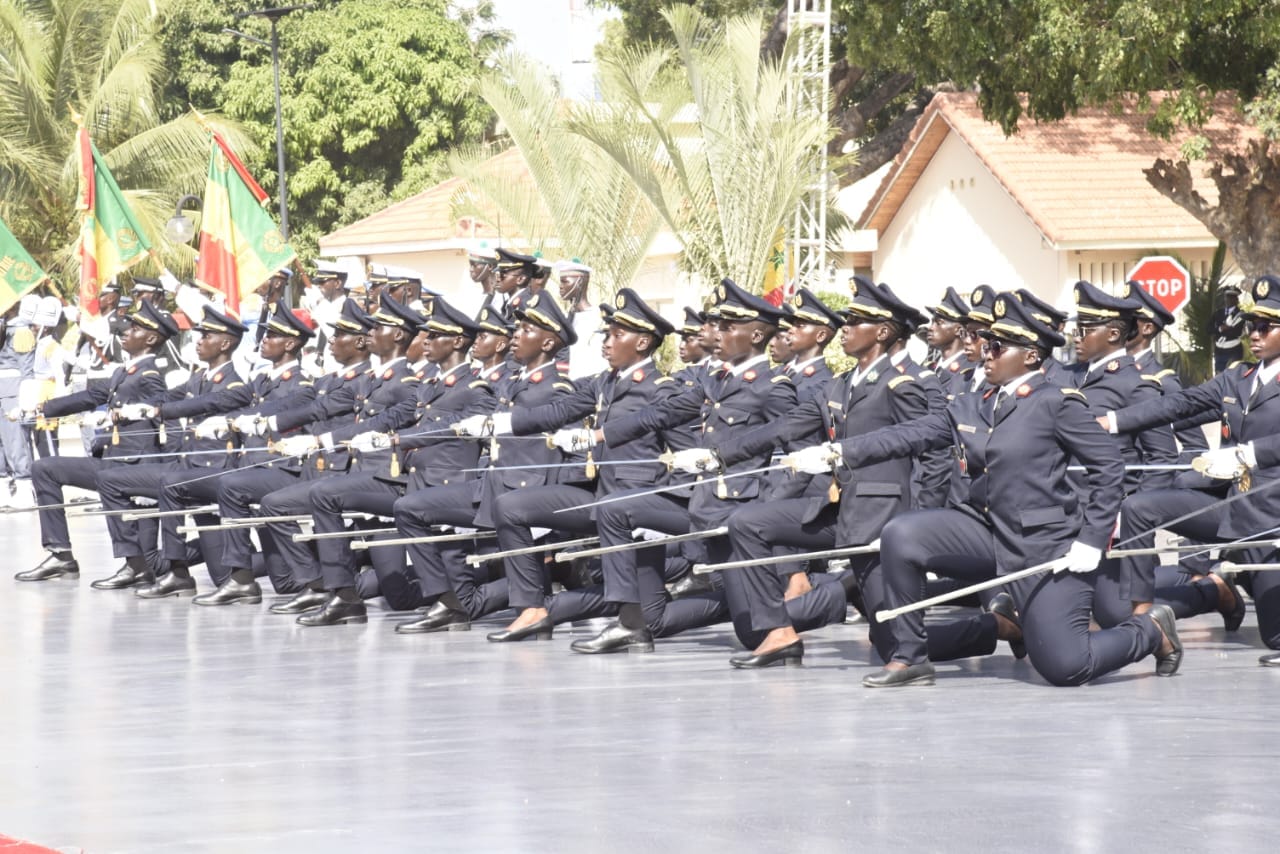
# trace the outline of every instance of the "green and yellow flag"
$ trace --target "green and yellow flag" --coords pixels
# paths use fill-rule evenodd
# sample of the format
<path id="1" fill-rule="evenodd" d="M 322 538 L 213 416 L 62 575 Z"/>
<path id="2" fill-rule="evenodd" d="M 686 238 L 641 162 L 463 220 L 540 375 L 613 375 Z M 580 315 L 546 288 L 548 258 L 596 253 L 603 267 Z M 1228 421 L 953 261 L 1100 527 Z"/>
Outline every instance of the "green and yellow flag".
<path id="1" fill-rule="evenodd" d="M 92 316 L 98 315 L 98 295 L 101 285 L 146 258 L 151 248 L 145 234 L 85 128 L 81 125 L 77 134 L 77 149 L 80 168 L 80 192 L 78 208 L 82 213 L 81 235 L 78 250 L 81 262 L 80 308 L 82 313 Z"/>
<path id="2" fill-rule="evenodd" d="M 0 219 L 0 314 L 6 311 L 23 296 L 49 278 L 12 233 L 2 219 Z"/>

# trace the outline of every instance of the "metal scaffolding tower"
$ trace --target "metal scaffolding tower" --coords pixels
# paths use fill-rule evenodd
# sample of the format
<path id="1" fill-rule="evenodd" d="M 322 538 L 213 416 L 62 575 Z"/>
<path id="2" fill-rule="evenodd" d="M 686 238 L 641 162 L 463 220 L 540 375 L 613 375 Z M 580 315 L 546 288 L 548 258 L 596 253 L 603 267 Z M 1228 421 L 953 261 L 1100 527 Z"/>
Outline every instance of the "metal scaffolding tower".
<path id="1" fill-rule="evenodd" d="M 831 27 L 830 0 L 788 0 L 788 28 L 795 47 L 790 60 L 793 83 L 792 97 L 796 98 L 797 112 L 801 115 L 812 115 L 823 121 L 828 120 L 830 99 L 829 76 L 831 48 Z M 826 287 L 829 281 L 826 253 L 828 190 L 828 157 L 824 141 L 812 164 L 808 189 L 798 205 L 786 242 L 788 272 L 792 287 L 803 286 L 816 290 Z"/>

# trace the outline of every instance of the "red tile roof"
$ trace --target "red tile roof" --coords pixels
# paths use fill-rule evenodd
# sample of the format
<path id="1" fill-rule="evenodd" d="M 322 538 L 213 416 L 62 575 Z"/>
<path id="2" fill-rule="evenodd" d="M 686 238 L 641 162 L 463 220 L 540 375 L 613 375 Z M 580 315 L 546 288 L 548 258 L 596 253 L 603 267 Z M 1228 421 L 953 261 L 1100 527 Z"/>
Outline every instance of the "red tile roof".
<path id="1" fill-rule="evenodd" d="M 998 124 L 985 122 L 973 93 L 941 93 L 933 99 L 860 218 L 862 227 L 885 231 L 947 134 L 954 133 L 966 144 L 1047 239 L 1054 244 L 1130 243 L 1158 245 L 1163 242 L 1213 240 L 1202 224 L 1150 186 L 1142 172 L 1160 157 L 1177 159 L 1180 144 L 1190 136 L 1184 133 L 1164 141 L 1145 131 L 1147 113 L 1138 108 L 1136 97 L 1128 100 L 1120 111 L 1091 107 L 1059 122 L 1039 123 L 1024 119 L 1017 134 L 1006 138 Z M 1209 124 L 1201 130 L 1213 150 L 1243 150 L 1248 139 L 1260 137 L 1236 109 L 1234 96 L 1220 96 Z M 1212 204 L 1218 192 L 1207 174 L 1207 161 L 1191 164 L 1197 190 Z"/>

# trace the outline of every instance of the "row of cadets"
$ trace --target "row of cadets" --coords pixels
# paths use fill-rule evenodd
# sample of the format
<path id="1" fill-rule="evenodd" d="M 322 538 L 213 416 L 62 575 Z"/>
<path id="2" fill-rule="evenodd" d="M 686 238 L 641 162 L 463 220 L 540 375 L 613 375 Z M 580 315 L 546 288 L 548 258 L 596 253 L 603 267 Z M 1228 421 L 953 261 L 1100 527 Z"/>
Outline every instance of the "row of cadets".
<path id="1" fill-rule="evenodd" d="M 121 420 L 113 426 L 114 439 L 105 448 L 101 458 L 90 455 L 81 457 L 59 456 L 40 459 L 32 466 L 37 505 L 49 507 L 39 512 L 41 544 L 50 555 L 33 569 L 16 574 L 17 580 L 33 582 L 61 578 L 79 579 L 79 566 L 72 553 L 65 511 L 55 506 L 63 502 L 63 486 L 73 486 L 88 490 L 95 489 L 99 472 L 110 467 L 133 467 L 138 457 L 160 452 L 159 435 L 149 421 L 140 418 Z M 118 367 L 106 384 L 95 384 L 81 391 L 48 400 L 39 407 L 40 417 L 52 419 L 106 407 L 118 411 L 124 406 L 152 401 L 165 392 L 164 380 L 154 361 L 166 341 L 180 332 L 172 317 L 145 304 L 130 317 L 130 325 L 121 342 L 128 361 Z M 149 534 L 150 543 L 155 543 L 155 527 L 152 523 Z"/>
<path id="2" fill-rule="evenodd" d="M 445 483 L 410 492 L 394 504 L 396 527 L 411 537 L 423 537 L 440 525 L 494 530 L 498 503 L 509 491 L 545 484 L 581 482 L 585 474 L 576 466 L 561 466 L 568 459 L 559 447 L 549 447 L 542 437 L 507 439 L 519 412 L 564 398 L 575 390 L 556 354 L 578 341 L 569 319 L 549 293 L 539 292 L 526 296 L 513 311 L 516 327 L 508 356 L 521 368 L 496 394 L 492 413 L 471 415 L 454 423 L 458 434 L 478 439 L 490 435 L 489 468 L 479 480 Z M 400 633 L 416 633 L 468 627 L 471 619 L 508 607 L 508 579 L 490 579 L 488 564 L 467 566 L 461 548 L 437 543 L 418 543 L 409 547 L 422 596 L 430 606 L 424 618 L 396 627 Z"/>

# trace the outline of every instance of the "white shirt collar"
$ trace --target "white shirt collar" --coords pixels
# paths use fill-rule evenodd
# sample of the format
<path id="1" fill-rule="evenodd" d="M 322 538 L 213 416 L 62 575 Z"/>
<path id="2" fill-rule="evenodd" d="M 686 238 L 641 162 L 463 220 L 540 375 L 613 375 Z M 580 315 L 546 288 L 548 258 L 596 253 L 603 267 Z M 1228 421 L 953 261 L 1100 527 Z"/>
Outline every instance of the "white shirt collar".
<path id="1" fill-rule="evenodd" d="M 1280 358 L 1276 358 L 1268 365 L 1259 365 L 1256 375 L 1255 385 L 1268 383 L 1276 379 L 1280 372 Z"/>
<path id="2" fill-rule="evenodd" d="M 437 373 L 437 378 L 442 380 L 452 374 L 458 372 L 463 369 L 470 369 L 470 363 L 466 361 L 463 361 L 448 370 Z M 423 368 L 429 367 L 431 363 L 424 361 Z"/>
<path id="3" fill-rule="evenodd" d="M 1109 362 L 1113 360 L 1120 359 L 1126 356 L 1127 352 L 1122 348 L 1120 348 L 1103 357 L 1090 362 L 1087 373 L 1092 373 L 1101 365 Z"/>
<path id="4" fill-rule="evenodd" d="M 124 368 L 129 368 L 135 365 L 144 359 L 155 355 L 151 353 L 145 353 L 134 357 L 126 359 L 123 363 Z"/>
<path id="5" fill-rule="evenodd" d="M 879 369 L 885 361 L 889 358 L 887 354 L 879 357 L 869 365 L 865 371 L 861 371 L 855 368 L 852 375 L 850 386 L 858 386 L 866 376 Z"/>
<path id="6" fill-rule="evenodd" d="M 1012 381 L 1001 386 L 999 391 L 1007 395 L 1011 395 L 1015 393 L 1016 389 L 1038 375 L 1042 375 L 1039 369 L 1025 373 Z"/>
<path id="7" fill-rule="evenodd" d="M 820 354 L 819 355 L 803 362 L 797 362 L 794 360 L 788 363 L 789 370 L 796 372 L 802 371 L 803 369 L 824 359 L 824 355 Z"/>
<path id="8" fill-rule="evenodd" d="M 740 376 L 747 370 L 754 366 L 767 361 L 767 354 L 762 354 L 750 358 L 735 366 L 729 367 L 730 374 L 734 376 Z"/>
<path id="9" fill-rule="evenodd" d="M 937 365 L 937 370 L 943 370 L 948 368 L 964 356 L 964 352 L 963 349 L 953 354 L 952 355 L 940 360 Z"/>
<path id="10" fill-rule="evenodd" d="M 400 356 L 391 359 L 379 366 L 380 371 L 391 368 L 401 361 L 405 360 L 405 356 Z"/>
<path id="11" fill-rule="evenodd" d="M 272 379 L 278 379 L 286 372 L 298 366 L 298 360 L 292 360 L 282 365 L 274 368 L 269 371 L 269 377 Z"/>
<path id="12" fill-rule="evenodd" d="M 1149 347 L 1142 350 L 1137 353 L 1133 354 L 1133 358 L 1136 363 L 1152 352 L 1153 348 Z"/>
<path id="13" fill-rule="evenodd" d="M 909 352 L 904 346 L 902 349 L 890 356 L 890 363 L 895 366 L 900 365 L 909 358 Z"/>
<path id="14" fill-rule="evenodd" d="M 648 365 L 652 364 L 653 360 L 650 356 L 650 358 L 646 358 L 632 365 L 625 368 L 619 369 L 619 373 L 623 371 L 633 371 L 641 369 Z"/>

